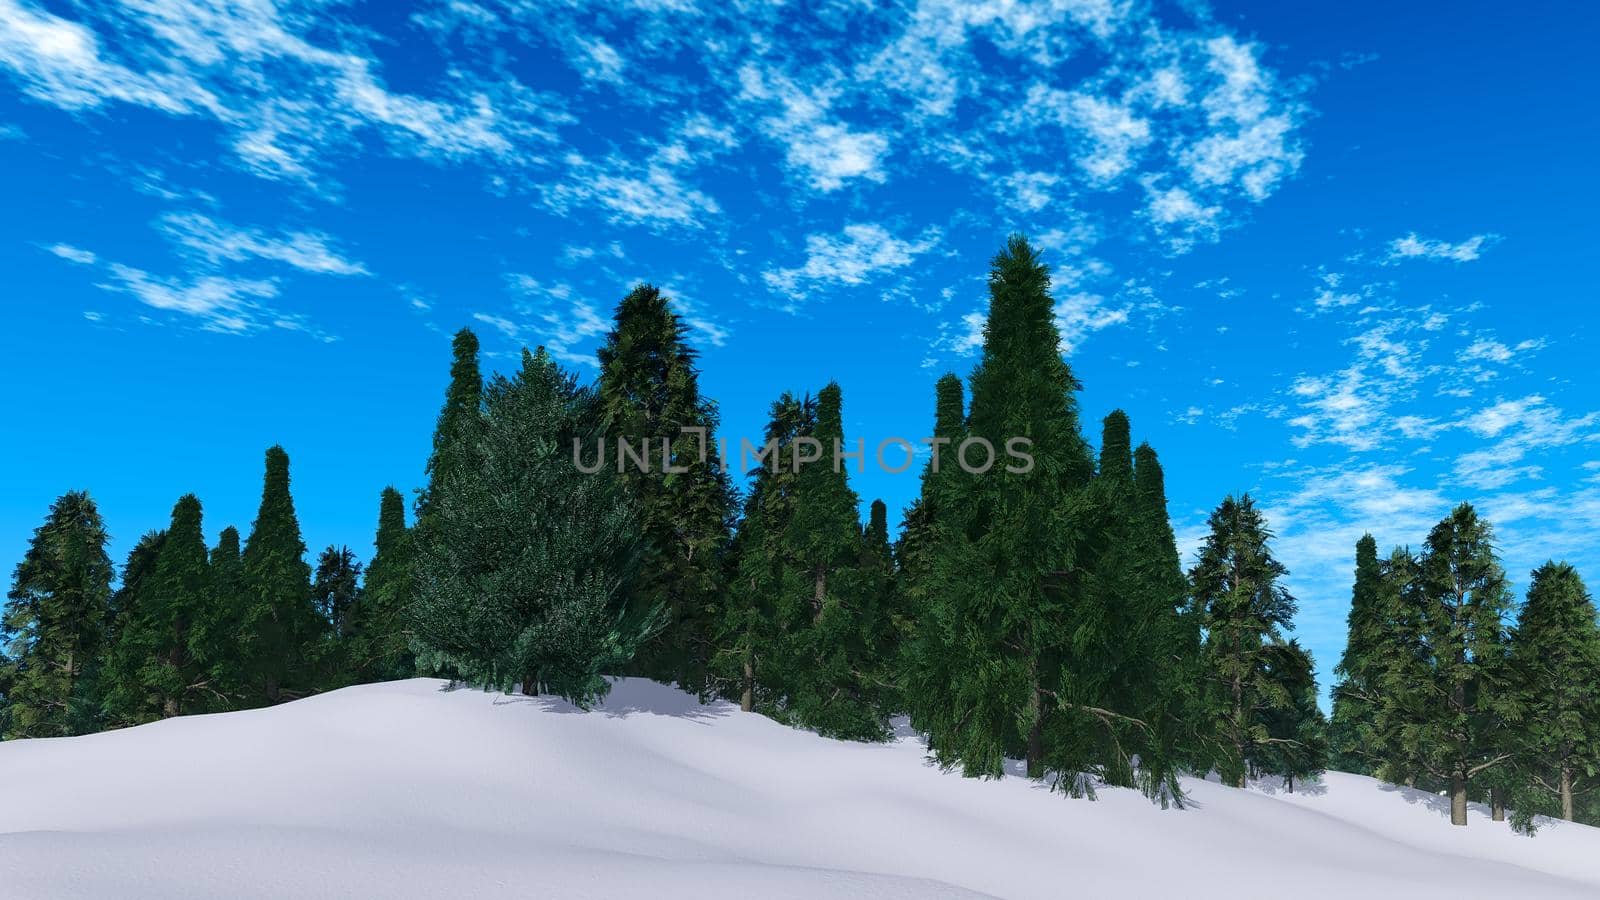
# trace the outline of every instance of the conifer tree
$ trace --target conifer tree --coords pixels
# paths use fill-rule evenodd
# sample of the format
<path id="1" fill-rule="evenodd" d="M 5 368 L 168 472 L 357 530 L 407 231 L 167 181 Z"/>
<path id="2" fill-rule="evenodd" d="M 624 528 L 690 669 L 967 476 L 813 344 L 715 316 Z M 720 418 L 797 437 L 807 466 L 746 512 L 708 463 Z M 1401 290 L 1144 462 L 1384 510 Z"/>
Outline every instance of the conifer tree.
<path id="1" fill-rule="evenodd" d="M 411 534 L 406 524 L 403 496 L 393 486 L 384 488 L 381 496 L 379 521 L 375 541 L 375 553 L 368 568 L 360 597 L 351 613 L 352 631 L 350 657 L 353 677 L 358 681 L 379 681 L 410 677 L 416 674 L 416 663 L 410 647 L 408 620 L 411 597 Z"/>
<path id="2" fill-rule="evenodd" d="M 270 704 L 305 694 L 309 688 L 309 649 L 321 635 L 318 617 L 310 599 L 310 567 L 305 560 L 306 548 L 301 535 L 290 490 L 289 457 L 281 446 L 273 446 L 266 453 L 262 501 L 242 556 L 247 602 L 242 614 L 243 633 L 246 637 L 243 650 L 244 670 L 253 702 Z"/>
<path id="3" fill-rule="evenodd" d="M 1425 775 L 1418 746 L 1408 737 L 1412 719 L 1403 701 L 1410 687 L 1425 678 L 1431 666 L 1431 651 L 1421 639 L 1426 601 L 1420 586 L 1420 561 L 1408 548 L 1396 548 L 1380 564 L 1377 591 L 1378 622 L 1370 650 L 1361 657 L 1367 662 L 1367 674 L 1372 683 L 1372 723 L 1365 750 L 1372 762 L 1374 776 L 1392 783 L 1415 787 Z"/>
<path id="4" fill-rule="evenodd" d="M 898 625 L 900 649 L 895 667 L 899 675 L 902 700 L 917 727 L 922 728 L 917 705 L 908 701 L 916 690 L 908 681 L 920 677 L 928 687 L 948 681 L 941 668 L 954 658 L 934 611 L 936 585 L 933 576 L 935 524 L 940 517 L 934 500 L 939 494 L 936 481 L 950 478 L 957 469 L 955 453 L 965 435 L 965 413 L 962 381 L 952 373 L 945 373 L 935 385 L 935 416 L 929 458 L 921 473 L 919 493 L 905 513 L 895 555 L 899 566 L 895 588 L 900 618 Z"/>
<path id="5" fill-rule="evenodd" d="M 783 542 L 794 513 L 796 481 L 796 439 L 814 431 L 816 408 L 811 397 L 799 398 L 786 392 L 771 407 L 762 457 L 748 475 L 753 479 L 731 550 L 730 585 L 715 626 L 716 648 L 710 668 L 726 696 L 737 696 L 743 711 L 772 711 L 783 695 L 776 674 L 782 671 L 777 597 L 792 596 L 803 590 L 803 575 L 788 562 L 792 549 Z"/>
<path id="6" fill-rule="evenodd" d="M 1145 578 L 1143 586 L 1151 616 L 1165 623 L 1157 639 L 1156 701 L 1162 712 L 1152 714 L 1161 724 L 1152 723 L 1160 749 L 1156 755 L 1178 766 L 1196 767 L 1205 761 L 1207 719 L 1201 713 L 1201 641 L 1200 618 L 1188 601 L 1188 585 L 1168 513 L 1164 472 L 1156 452 L 1148 443 L 1141 443 L 1134 453 L 1135 516 L 1137 520 Z"/>
<path id="7" fill-rule="evenodd" d="M 352 631 L 351 612 L 361 599 L 360 579 L 363 568 L 350 547 L 329 545 L 319 557 L 312 583 L 312 601 L 323 620 L 327 622 L 332 635 L 339 640 L 347 639 Z"/>
<path id="8" fill-rule="evenodd" d="M 469 456 L 481 424 L 483 383 L 478 361 L 479 341 L 471 330 L 463 327 L 452 339 L 452 363 L 445 401 L 438 418 L 433 439 L 433 448 L 427 465 L 428 485 L 418 496 L 417 513 L 419 519 L 426 514 L 440 483 L 456 469 L 470 465 Z"/>
<path id="9" fill-rule="evenodd" d="M 1397 707 L 1388 721 L 1399 729 L 1399 741 L 1421 771 L 1449 784 L 1452 824 L 1466 826 L 1468 797 L 1472 780 L 1510 757 L 1499 744 L 1504 734 L 1497 711 L 1504 694 L 1506 635 L 1505 618 L 1511 602 L 1503 571 L 1494 552 L 1492 530 L 1469 504 L 1462 504 L 1430 532 L 1415 583 L 1417 617 L 1407 624 L 1413 629 L 1408 638 L 1416 650 L 1407 658 L 1419 662 L 1405 677 L 1387 676 L 1385 703 Z"/>
<path id="10" fill-rule="evenodd" d="M 107 534 L 96 505 L 88 493 L 74 491 L 59 497 L 52 505 L 44 523 L 35 530 L 23 561 L 17 566 L 0 625 L 5 651 L 7 720 L 3 738 L 67 736 L 93 730 L 96 716 L 90 689 L 94 681 L 94 664 L 103 649 L 113 567 L 105 549 Z"/>
<path id="11" fill-rule="evenodd" d="M 607 473 L 582 474 L 572 462 L 573 439 L 593 442 L 599 426 L 594 396 L 541 350 L 523 354 L 522 368 L 514 378 L 494 377 L 486 393 L 485 413 L 470 464 L 446 469 L 436 482 L 428 510 L 414 532 L 412 628 L 433 669 L 442 665 L 476 683 L 502 688 L 517 686 L 526 694 L 553 693 L 584 707 L 603 696 L 610 687 L 604 675 L 616 673 L 660 625 L 659 609 L 632 610 L 626 590 L 639 557 L 638 524 L 630 499 L 619 480 Z"/>
<path id="12" fill-rule="evenodd" d="M 226 677 L 236 648 L 226 641 L 228 609 L 222 608 L 202 530 L 202 507 L 193 494 L 178 499 L 154 565 L 140 586 L 138 600 L 127 613 L 108 661 L 107 710 L 116 723 L 136 724 L 184 714 L 229 708 Z"/>
<path id="13" fill-rule="evenodd" d="M 1290 627 L 1297 603 L 1280 582 L 1288 573 L 1268 547 L 1271 536 L 1263 517 L 1248 494 L 1238 498 L 1228 496 L 1208 518 L 1209 532 L 1191 577 L 1194 602 L 1201 615 L 1206 638 L 1203 663 L 1205 701 L 1215 738 L 1213 764 L 1225 782 L 1243 788 L 1250 764 L 1267 741 L 1266 716 L 1291 707 L 1293 699 L 1282 683 L 1272 678 L 1269 664 L 1282 642 L 1281 630 Z"/>
<path id="14" fill-rule="evenodd" d="M 1532 788 L 1518 808 L 1517 823 L 1523 830 L 1531 830 L 1531 814 L 1542 811 L 1573 822 L 1578 801 L 1600 782 L 1600 635 L 1594 603 L 1579 574 L 1571 565 L 1549 561 L 1535 570 L 1511 640 L 1511 688 L 1517 719 L 1508 730 L 1516 779 Z"/>
<path id="15" fill-rule="evenodd" d="M 723 560 L 730 537 L 734 493 L 713 449 L 718 418 L 715 404 L 700 394 L 695 352 L 687 345 L 687 328 L 655 286 L 638 285 L 617 306 L 615 324 L 598 353 L 601 366 L 599 394 L 605 441 L 614 451 L 619 438 L 644 451 L 650 471 L 644 473 L 635 465 L 622 466 L 623 476 L 638 503 L 644 547 L 635 593 L 643 605 L 660 605 L 669 619 L 661 634 L 642 650 L 633 667 L 641 674 L 697 691 L 702 687 L 711 650 L 714 607 L 723 588 Z"/>
<path id="16" fill-rule="evenodd" d="M 1338 680 L 1333 689 L 1333 718 L 1330 726 L 1331 764 L 1340 770 L 1360 774 L 1372 774 L 1373 731 L 1376 712 L 1379 671 L 1385 660 L 1377 655 L 1389 623 L 1384 618 L 1381 603 L 1382 574 L 1376 540 L 1367 533 L 1356 544 L 1355 578 L 1350 611 L 1347 620 L 1347 643 L 1341 660 L 1335 670 Z"/>
<path id="17" fill-rule="evenodd" d="M 1267 710 L 1262 717 L 1266 739 L 1258 745 L 1257 754 L 1249 763 L 1256 772 L 1281 776 L 1289 792 L 1293 793 L 1295 780 L 1315 777 L 1325 771 L 1328 751 L 1327 722 L 1317 705 L 1317 689 L 1314 659 L 1295 640 L 1272 646 L 1266 657 L 1266 677 L 1288 696 L 1288 704 Z"/>
<path id="18" fill-rule="evenodd" d="M 982 361 L 971 378 L 971 404 L 967 422 L 968 461 L 978 469 L 988 460 L 979 438 L 998 455 L 994 466 L 980 475 L 964 471 L 936 480 L 932 602 L 918 630 L 943 637 L 922 642 L 910 676 L 912 716 L 927 731 L 934 758 L 969 775 L 997 777 L 1007 753 L 1020 752 L 1032 777 L 1055 771 L 1059 784 L 1076 794 L 1090 787 L 1081 775 L 1127 767 L 1128 755 L 1116 749 L 1132 718 L 1102 705 L 1105 685 L 1088 676 L 1095 664 L 1090 653 L 1075 652 L 1079 646 L 1102 647 L 1106 636 L 1093 630 L 1101 621 L 1083 619 L 1094 564 L 1088 557 L 1090 506 L 1085 490 L 1093 473 L 1093 459 L 1078 429 L 1074 377 L 1060 355 L 1047 269 L 1024 239 L 1014 236 L 994 261 L 989 279 L 990 301 Z M 1020 438 L 1031 442 L 1032 466 L 1006 471 L 1008 442 Z"/>

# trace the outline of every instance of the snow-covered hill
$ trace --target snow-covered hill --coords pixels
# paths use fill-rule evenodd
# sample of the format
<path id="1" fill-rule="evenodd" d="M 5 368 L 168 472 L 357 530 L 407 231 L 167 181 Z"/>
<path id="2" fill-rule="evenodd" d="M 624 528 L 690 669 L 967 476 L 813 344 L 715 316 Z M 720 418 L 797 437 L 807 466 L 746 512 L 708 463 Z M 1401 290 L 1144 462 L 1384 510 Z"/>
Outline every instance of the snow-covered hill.
<path id="1" fill-rule="evenodd" d="M 1441 798 L 1387 788 L 1370 779 L 1334 773 L 1306 794 L 1232 789 L 1191 781 L 1194 809 L 1163 812 L 1132 792 L 1107 790 L 1096 803 L 1065 799 L 1019 777 L 984 783 L 936 771 L 912 737 L 882 747 L 824 740 L 723 704 L 701 707 L 683 693 L 649 682 L 621 680 L 602 709 L 584 714 L 559 701 L 447 690 L 439 680 L 416 680 L 352 688 L 270 709 L 176 720 L 88 737 L 0 744 L 0 897 L 504 897 L 537 898 L 695 897 L 1019 897 L 1436 898 L 1600 896 L 1600 830 L 1556 823 L 1527 840 L 1475 809 L 1470 828 L 1451 828 Z"/>

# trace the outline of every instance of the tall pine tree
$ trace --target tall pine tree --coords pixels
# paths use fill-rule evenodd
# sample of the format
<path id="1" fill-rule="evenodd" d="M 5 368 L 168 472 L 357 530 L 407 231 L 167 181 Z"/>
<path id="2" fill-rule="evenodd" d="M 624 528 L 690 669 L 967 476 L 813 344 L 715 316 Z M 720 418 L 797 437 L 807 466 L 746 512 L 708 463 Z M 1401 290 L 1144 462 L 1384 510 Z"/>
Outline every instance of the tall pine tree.
<path id="1" fill-rule="evenodd" d="M 1494 551 L 1492 529 L 1469 504 L 1460 504 L 1430 532 L 1411 591 L 1413 614 L 1400 621 L 1407 652 L 1397 657 L 1385 679 L 1384 705 L 1392 707 L 1382 720 L 1391 733 L 1386 740 L 1402 750 L 1409 765 L 1446 784 L 1451 795 L 1451 824 L 1466 826 L 1469 789 L 1474 779 L 1510 758 L 1501 745 L 1504 733 L 1498 707 L 1504 700 L 1506 635 L 1505 617 L 1512 605 L 1504 574 Z"/>
<path id="2" fill-rule="evenodd" d="M 367 570 L 360 598 L 351 614 L 352 629 L 350 657 L 353 678 L 359 682 L 389 680 L 410 677 L 416 674 L 416 663 L 411 650 L 408 619 L 412 590 L 411 533 L 406 524 L 404 502 L 401 493 L 391 486 L 384 489 L 381 496 L 378 527 L 374 544 L 375 553 Z"/>
<path id="3" fill-rule="evenodd" d="M 425 516 L 441 482 L 445 480 L 457 469 L 470 465 L 472 447 L 481 426 L 483 383 L 478 361 L 479 345 L 477 337 L 470 329 L 462 328 L 453 338 L 450 377 L 443 406 L 437 420 L 431 454 L 427 464 L 428 486 L 418 495 L 417 514 L 419 519 Z"/>
<path id="4" fill-rule="evenodd" d="M 96 727 L 96 711 L 92 695 L 93 669 L 104 644 L 113 569 L 106 551 L 107 534 L 96 505 L 87 492 L 67 492 L 53 503 L 44 523 L 35 530 L 23 561 L 17 566 L 0 626 L 7 643 L 8 718 L 3 738 L 52 737 L 83 733 Z"/>
<path id="5" fill-rule="evenodd" d="M 1282 643 L 1282 629 L 1290 627 L 1297 603 L 1280 582 L 1288 573 L 1269 548 L 1271 534 L 1262 515 L 1247 494 L 1239 498 L 1228 496 L 1208 518 L 1209 533 L 1191 575 L 1193 598 L 1205 630 L 1202 676 L 1205 687 L 1205 704 L 1215 737 L 1212 763 L 1227 784 L 1244 787 L 1251 762 L 1270 739 L 1266 726 L 1267 717 L 1291 707 L 1294 699 L 1279 679 L 1272 678 L 1271 664 Z"/>
<path id="6" fill-rule="evenodd" d="M 622 473 L 638 504 L 644 550 L 634 591 L 642 604 L 662 606 L 668 621 L 660 635 L 642 650 L 633 667 L 638 673 L 698 692 L 703 686 L 710 657 L 714 611 L 723 587 L 723 562 L 730 536 L 734 492 L 715 452 L 716 406 L 699 393 L 696 354 L 687 343 L 687 328 L 658 289 L 648 284 L 635 287 L 616 308 L 615 324 L 598 353 L 601 367 L 599 393 L 606 442 L 614 452 L 619 438 L 644 451 L 650 471 L 629 464 Z"/>
<path id="7" fill-rule="evenodd" d="M 1572 822 L 1578 800 L 1600 783 L 1600 635 L 1594 602 L 1577 571 L 1570 565 L 1551 561 L 1535 570 L 1510 644 L 1511 686 L 1517 719 L 1510 729 L 1512 762 L 1518 780 L 1530 786 L 1526 806 L 1519 806 L 1518 824 L 1527 830 L 1532 812 L 1547 812 Z"/>
<path id="8" fill-rule="evenodd" d="M 1335 672 L 1338 680 L 1333 689 L 1333 718 L 1330 726 L 1331 764 L 1340 770 L 1360 774 L 1372 774 L 1373 729 L 1378 699 L 1380 667 L 1386 662 L 1378 653 L 1383 644 L 1388 624 L 1383 615 L 1382 598 L 1382 574 L 1376 540 L 1367 533 L 1356 544 L 1355 575 L 1351 607 L 1347 620 L 1347 644 Z"/>
<path id="9" fill-rule="evenodd" d="M 311 573 L 290 490 L 289 457 L 282 447 L 274 446 L 266 452 L 263 492 L 259 510 L 242 555 L 243 575 L 247 598 L 242 618 L 246 637 L 243 656 L 251 703 L 271 704 L 306 694 L 311 687 L 309 650 L 323 631 L 310 597 Z"/>

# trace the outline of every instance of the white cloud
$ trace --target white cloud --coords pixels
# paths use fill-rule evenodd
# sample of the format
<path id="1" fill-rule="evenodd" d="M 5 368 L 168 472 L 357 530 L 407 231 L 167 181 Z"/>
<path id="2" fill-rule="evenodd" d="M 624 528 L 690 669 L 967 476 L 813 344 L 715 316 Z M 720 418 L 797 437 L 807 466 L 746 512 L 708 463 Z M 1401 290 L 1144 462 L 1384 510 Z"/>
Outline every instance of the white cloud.
<path id="1" fill-rule="evenodd" d="M 578 350 L 579 346 L 609 332 L 610 324 L 590 302 L 578 296 L 570 285 L 563 283 L 546 284 L 526 274 L 512 274 L 506 280 L 519 299 L 515 306 L 519 321 L 488 313 L 475 313 L 474 318 L 497 329 L 513 341 L 540 344 L 555 358 L 568 364 L 597 366 L 593 350 Z"/>
<path id="2" fill-rule="evenodd" d="M 1403 237 L 1390 242 L 1388 260 L 1393 261 L 1412 259 L 1447 260 L 1460 263 L 1477 260 L 1484 249 L 1498 240 L 1498 235 L 1480 234 L 1454 244 L 1445 241 L 1420 238 L 1414 231 Z"/>
<path id="3" fill-rule="evenodd" d="M 58 257 L 80 265 L 94 265 L 97 261 L 97 255 L 93 252 L 64 243 L 57 243 L 46 248 L 47 251 Z"/>
<path id="4" fill-rule="evenodd" d="M 321 232 L 287 232 L 279 236 L 269 235 L 258 229 L 243 228 L 220 222 L 196 213 L 166 215 L 160 220 L 161 227 L 170 239 L 213 264 L 223 261 L 242 262 L 253 258 L 278 262 L 311 274 L 348 275 L 370 274 L 362 264 L 348 260 L 331 247 L 331 237 Z"/>
<path id="5" fill-rule="evenodd" d="M 899 239 L 879 224 L 850 224 L 837 236 L 813 234 L 806 237 L 806 261 L 798 267 L 770 270 L 763 273 L 763 279 L 772 290 L 800 300 L 810 290 L 829 285 L 861 285 L 874 277 L 906 267 L 919 255 L 928 251 L 938 244 L 941 234 L 932 228 L 915 240 Z"/>
<path id="6" fill-rule="evenodd" d="M 1076 351 L 1090 334 L 1114 325 L 1125 324 L 1129 318 L 1129 308 L 1109 308 L 1100 296 L 1082 292 L 1078 292 L 1059 299 L 1054 306 L 1055 323 L 1061 336 L 1060 351 L 1066 355 Z"/>
<path id="7" fill-rule="evenodd" d="M 779 112 L 763 119 L 767 130 L 786 145 L 788 165 L 801 171 L 811 186 L 825 192 L 839 190 L 848 180 L 858 178 L 879 182 L 886 178 L 881 166 L 888 149 L 887 137 L 869 130 L 857 130 L 836 119 L 830 108 L 836 90 L 820 87 L 805 89 L 782 74 L 747 65 L 738 72 L 744 100 L 777 106 Z"/>

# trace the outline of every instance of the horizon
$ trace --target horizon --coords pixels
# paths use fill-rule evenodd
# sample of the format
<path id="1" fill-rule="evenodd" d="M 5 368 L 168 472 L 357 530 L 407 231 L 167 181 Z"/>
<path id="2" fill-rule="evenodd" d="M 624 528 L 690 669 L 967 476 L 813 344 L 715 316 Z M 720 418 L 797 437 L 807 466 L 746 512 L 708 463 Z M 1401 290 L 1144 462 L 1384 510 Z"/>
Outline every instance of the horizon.
<path id="1" fill-rule="evenodd" d="M 1600 388 L 1594 380 L 1597 227 L 1583 208 L 1599 194 L 1600 122 L 1582 117 L 1600 77 L 1581 66 L 1597 17 L 1552 4 L 1510 20 L 1489 4 L 1256 9 L 1081 5 L 1035 22 L 993 18 L 947 27 L 891 11 L 703 18 L 718 43 L 702 47 L 670 10 L 625 10 L 570 29 L 590 11 L 427 5 L 412 17 L 357 4 L 340 24 L 264 8 L 197 16 L 0 3 L 0 171 L 13 201 L 0 219 L 10 322 L 0 342 L 18 430 L 0 460 L 15 479 L 0 508 L 0 559 L 12 567 L 58 494 L 87 488 L 108 520 L 115 563 L 188 492 L 202 499 L 207 539 L 255 518 L 264 449 L 285 446 L 308 551 L 342 543 L 369 560 L 382 487 L 420 487 L 456 328 L 470 326 L 483 338 L 485 370 L 511 368 L 521 347 L 542 346 L 587 381 L 613 307 L 636 282 L 658 284 L 689 322 L 706 395 L 720 403 L 720 436 L 760 435 L 772 399 L 840 383 L 847 440 L 930 433 L 935 378 L 975 364 L 988 261 L 1012 231 L 1032 235 L 1052 269 L 1063 351 L 1080 383 L 1081 430 L 1098 447 L 1100 417 L 1120 407 L 1164 463 L 1171 519 L 1187 564 L 1221 498 L 1248 492 L 1262 503 L 1300 608 L 1293 633 L 1314 653 L 1324 700 L 1343 644 L 1357 537 L 1416 547 L 1455 503 L 1472 501 L 1492 524 L 1519 600 L 1531 568 L 1554 557 L 1600 580 Z M 917 486 L 919 466 L 851 475 L 863 507 L 881 497 L 894 531 Z M 1455 17 L 1449 42 L 1415 40 L 1441 14 Z M 235 43 L 225 62 L 204 52 L 216 35 Z M 871 42 L 844 41 L 852 22 Z"/>

